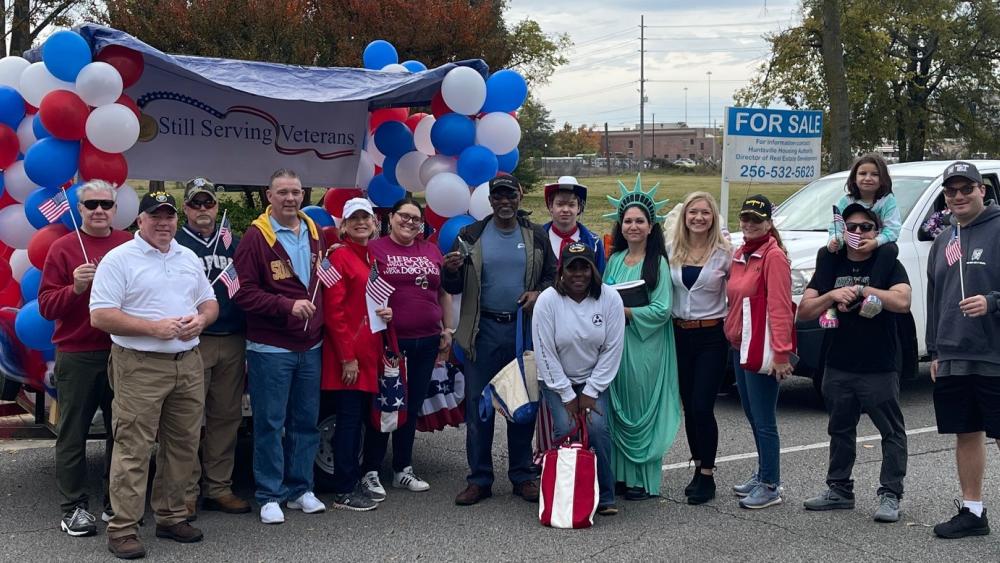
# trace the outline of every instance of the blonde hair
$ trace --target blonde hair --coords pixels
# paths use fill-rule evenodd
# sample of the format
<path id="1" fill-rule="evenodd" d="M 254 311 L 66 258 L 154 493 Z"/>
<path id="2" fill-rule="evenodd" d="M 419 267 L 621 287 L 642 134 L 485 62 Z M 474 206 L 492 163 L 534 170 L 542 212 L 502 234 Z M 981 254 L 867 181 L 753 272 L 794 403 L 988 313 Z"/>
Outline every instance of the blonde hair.
<path id="1" fill-rule="evenodd" d="M 680 209 L 673 232 L 670 261 L 673 264 L 681 265 L 689 258 L 691 250 L 691 234 L 686 222 L 686 212 L 691 205 L 698 201 L 705 201 L 708 205 L 713 218 L 713 224 L 709 236 L 709 248 L 713 250 L 717 248 L 728 252 L 732 251 L 728 237 L 724 236 L 720 225 L 718 205 L 712 195 L 703 191 L 697 191 L 687 195 Z"/>

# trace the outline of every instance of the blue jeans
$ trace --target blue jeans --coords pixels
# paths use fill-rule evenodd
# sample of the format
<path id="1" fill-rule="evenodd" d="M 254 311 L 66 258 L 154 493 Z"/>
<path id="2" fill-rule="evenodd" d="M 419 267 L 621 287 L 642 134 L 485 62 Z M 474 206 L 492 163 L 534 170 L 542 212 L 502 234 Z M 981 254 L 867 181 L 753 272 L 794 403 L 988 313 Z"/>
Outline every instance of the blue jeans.
<path id="1" fill-rule="evenodd" d="M 334 466 L 333 493 L 344 494 L 351 492 L 359 482 L 361 477 L 359 459 L 362 448 L 362 436 L 366 426 L 365 421 L 371 408 L 372 394 L 360 391 L 346 390 L 330 392 L 337 417 L 332 444 L 334 451 Z"/>
<path id="2" fill-rule="evenodd" d="M 476 360 L 465 364 L 466 389 L 466 442 L 467 458 L 470 470 L 467 480 L 470 484 L 490 488 L 494 482 L 492 451 L 495 412 L 491 409 L 487 421 L 481 421 L 479 413 L 479 401 L 483 390 L 496 373 L 515 358 L 515 333 L 516 327 L 514 323 L 501 323 L 481 317 L 476 342 Z M 534 420 L 529 424 L 517 424 L 507 421 L 508 453 L 509 460 L 508 478 L 515 485 L 535 479 L 536 475 L 532 461 L 532 442 L 534 431 Z"/>
<path id="3" fill-rule="evenodd" d="M 607 420 L 609 410 L 608 391 L 599 395 L 596 402 L 597 408 L 600 412 L 591 412 L 587 419 L 587 427 L 589 444 L 595 451 L 597 458 L 597 474 L 600 494 L 599 505 L 604 506 L 616 504 L 614 491 L 615 479 L 610 457 L 612 445 Z M 543 395 L 551 413 L 553 428 L 553 440 L 563 437 L 572 430 L 575 425 L 565 408 L 559 394 L 549 389 L 540 383 Z M 574 391 L 579 395 L 585 385 L 573 385 Z"/>
<path id="4" fill-rule="evenodd" d="M 254 475 L 257 487 L 255 498 L 260 504 L 294 499 L 313 489 L 313 466 L 319 443 L 318 421 L 320 389 L 321 349 L 317 348 L 303 352 L 266 353 L 247 351 L 249 386 L 254 428 Z"/>
<path id="5" fill-rule="evenodd" d="M 777 400 L 780 386 L 778 381 L 772 376 L 746 372 L 739 366 L 739 351 L 733 351 L 733 362 L 741 403 L 752 430 L 758 455 L 758 475 L 761 482 L 773 485 L 780 485 L 780 441 L 776 421 Z"/>

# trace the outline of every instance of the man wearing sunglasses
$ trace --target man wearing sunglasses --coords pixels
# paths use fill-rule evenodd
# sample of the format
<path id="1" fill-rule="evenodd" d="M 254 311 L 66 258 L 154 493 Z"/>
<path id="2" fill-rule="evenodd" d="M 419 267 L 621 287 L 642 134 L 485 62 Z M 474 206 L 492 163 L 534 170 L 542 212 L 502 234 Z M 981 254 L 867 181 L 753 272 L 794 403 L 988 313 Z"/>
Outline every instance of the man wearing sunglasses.
<path id="1" fill-rule="evenodd" d="M 800 320 L 812 320 L 831 307 L 837 307 L 840 324 L 827 332 L 830 339 L 821 389 L 829 412 L 830 455 L 826 483 L 829 489 L 803 503 L 807 510 L 819 511 L 855 508 L 852 471 L 856 455 L 856 429 L 862 411 L 867 414 L 881 434 L 883 456 L 878 490 L 879 504 L 873 519 L 878 522 L 898 522 L 907 462 L 907 442 L 898 393 L 899 368 L 896 363 L 897 334 L 895 313 L 908 313 L 911 302 L 911 289 L 905 269 L 897 259 L 884 287 L 872 285 L 871 276 L 877 253 L 883 251 L 875 245 L 861 245 L 857 248 L 848 245 L 835 255 L 836 263 L 831 276 L 814 276 L 804 294 L 797 313 Z M 876 239 L 881 226 L 879 215 L 857 202 L 845 208 L 843 215 L 848 233 L 856 234 L 862 241 Z"/>
<path id="2" fill-rule="evenodd" d="M 61 507 L 63 515 L 60 528 L 71 536 L 88 536 L 96 533 L 96 517 L 89 512 L 86 442 L 96 410 L 101 409 L 107 434 L 103 478 L 105 521 L 111 516 L 107 482 L 112 452 L 111 427 L 111 403 L 113 394 L 108 382 L 107 365 L 111 347 L 110 335 L 91 326 L 88 306 L 96 265 L 110 250 L 132 239 L 130 233 L 114 230 L 111 225 L 115 215 L 115 188 L 102 180 L 92 180 L 77 188 L 78 210 L 80 217 L 79 240 L 76 233 L 67 234 L 53 243 L 44 263 L 38 301 L 41 314 L 56 323 L 52 339 L 56 347 L 55 377 L 58 391 L 59 430 L 56 441 L 56 481 L 62 500 Z"/>
<path id="3" fill-rule="evenodd" d="M 225 284 L 218 280 L 213 288 L 219 307 L 219 317 L 201 335 L 199 344 L 204 370 L 205 392 L 205 419 L 200 446 L 200 463 L 195 464 L 192 478 L 187 490 L 186 504 L 191 520 L 196 519 L 196 505 L 199 494 L 203 494 L 202 508 L 234 514 L 251 512 L 250 504 L 232 493 L 232 478 L 238 429 L 242 420 L 242 399 L 244 388 L 245 360 L 244 313 L 230 298 Z M 177 231 L 176 242 L 194 252 L 202 262 L 208 280 L 214 280 L 231 265 L 240 239 L 231 233 L 226 234 L 216 224 L 219 209 L 215 184 L 203 178 L 195 178 L 186 183 L 184 197 L 185 225 Z"/>
<path id="4" fill-rule="evenodd" d="M 956 435 L 956 459 L 962 498 L 956 516 L 934 527 L 935 534 L 943 538 L 959 538 L 990 533 L 982 492 L 986 458 L 985 443 L 987 438 L 1000 439 L 1000 305 L 1000 209 L 995 202 L 986 202 L 983 178 L 975 165 L 967 162 L 954 162 L 945 169 L 943 181 L 944 200 L 952 214 L 952 223 L 935 240 L 928 258 L 926 345 L 931 358 L 931 376 L 934 383 L 934 402 L 938 433 Z"/>

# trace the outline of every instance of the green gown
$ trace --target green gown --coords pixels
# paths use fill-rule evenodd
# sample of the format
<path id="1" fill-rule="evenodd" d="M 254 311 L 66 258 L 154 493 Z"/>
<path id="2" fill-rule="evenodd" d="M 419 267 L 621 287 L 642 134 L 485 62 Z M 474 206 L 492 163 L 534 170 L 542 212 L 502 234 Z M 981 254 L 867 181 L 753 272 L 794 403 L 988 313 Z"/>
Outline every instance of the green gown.
<path id="1" fill-rule="evenodd" d="M 660 259 L 658 286 L 651 292 L 649 305 L 632 309 L 632 319 L 626 327 L 624 350 L 619 370 L 610 388 L 611 412 L 612 464 L 617 481 L 623 481 L 629 487 L 642 487 L 651 495 L 660 494 L 662 458 L 672 444 L 680 425 L 681 410 L 678 386 L 678 372 L 671 317 L 672 284 L 667 259 Z M 611 255 L 605 274 L 605 284 L 616 284 L 641 279 L 642 263 L 629 267 L 624 262 L 627 250 Z"/>

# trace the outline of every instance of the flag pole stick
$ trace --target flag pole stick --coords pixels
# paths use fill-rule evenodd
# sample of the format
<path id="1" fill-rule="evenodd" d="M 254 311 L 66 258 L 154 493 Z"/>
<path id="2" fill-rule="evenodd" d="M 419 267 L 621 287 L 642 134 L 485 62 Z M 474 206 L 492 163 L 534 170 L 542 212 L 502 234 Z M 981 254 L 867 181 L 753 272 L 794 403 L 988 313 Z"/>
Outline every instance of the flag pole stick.
<path id="1" fill-rule="evenodd" d="M 212 255 L 216 255 L 216 252 L 219 240 L 221 237 L 221 229 L 225 224 L 226 219 L 228 211 L 228 209 L 224 209 L 224 214 L 221 222 L 219 228 L 216 229 L 216 234 L 215 241 L 213 246 Z"/>
<path id="2" fill-rule="evenodd" d="M 318 288 L 320 283 L 318 273 L 322 263 L 322 260 L 326 258 L 330 250 L 326 250 L 328 251 L 323 252 L 321 258 L 317 259 L 316 266 L 317 279 L 310 299 L 310 303 L 315 304 L 315 298 L 318 292 Z M 307 331 L 310 319 L 307 319 L 303 329 L 304 332 Z"/>
<path id="3" fill-rule="evenodd" d="M 210 282 L 210 285 L 214 285 L 222 276 L 228 268 L 221 270 L 221 272 Z"/>
<path id="4" fill-rule="evenodd" d="M 962 300 L 964 301 L 966 297 L 965 293 L 964 280 L 964 253 L 961 249 L 961 240 L 960 236 L 961 230 L 961 225 L 957 223 L 957 237 L 959 241 L 959 247 L 960 251 L 959 260 L 959 267 L 960 280 L 961 292 Z"/>
<path id="5" fill-rule="evenodd" d="M 79 226 L 76 221 L 75 215 L 73 213 L 74 210 L 71 208 L 67 210 L 70 214 L 71 220 L 74 226 L 74 231 L 77 237 L 79 243 L 86 263 L 90 263 L 90 261 L 84 246 L 80 232 Z M 68 195 L 64 187 L 60 187 L 61 190 L 68 203 L 69 202 Z"/>

